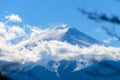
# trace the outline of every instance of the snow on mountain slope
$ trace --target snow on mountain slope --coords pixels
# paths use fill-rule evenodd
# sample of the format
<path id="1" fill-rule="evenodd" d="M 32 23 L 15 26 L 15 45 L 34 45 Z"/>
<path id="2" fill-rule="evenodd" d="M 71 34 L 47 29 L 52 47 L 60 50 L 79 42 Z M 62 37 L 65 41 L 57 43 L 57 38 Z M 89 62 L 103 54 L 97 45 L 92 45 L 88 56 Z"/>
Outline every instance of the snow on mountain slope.
<path id="1" fill-rule="evenodd" d="M 63 41 L 67 41 L 67 42 L 72 44 L 75 45 L 76 44 L 80 46 L 90 46 L 94 44 L 102 45 L 102 43 L 94 39 L 93 38 L 86 35 L 75 28 L 69 28 L 68 30 L 62 38 Z"/>
<path id="2" fill-rule="evenodd" d="M 46 41 L 50 40 L 54 40 L 65 41 L 73 45 L 86 46 L 90 46 L 94 44 L 102 45 L 102 43 L 96 40 L 91 37 L 90 37 L 87 35 L 81 32 L 75 28 L 72 28 L 67 25 L 61 25 L 58 27 L 56 27 L 43 30 L 37 30 L 33 29 L 34 34 L 32 36 L 33 39 L 35 40 L 37 36 L 37 41 L 38 39 L 41 40 L 48 40 Z"/>
<path id="3" fill-rule="evenodd" d="M 66 25 L 61 25 L 57 27 L 53 28 L 44 29 L 34 28 L 35 27 L 30 28 L 30 32 L 28 33 L 27 34 L 26 27 L 24 28 L 18 25 L 8 25 L 8 24 L 4 22 L 0 22 L 0 70 L 3 74 L 13 79 L 11 80 L 27 80 L 25 79 L 34 80 L 48 80 L 48 78 L 52 80 L 73 80 L 77 78 L 73 77 L 72 78 L 73 73 L 77 74 L 78 80 L 79 78 L 80 80 L 79 75 L 80 77 L 79 70 L 82 75 L 81 70 L 86 68 L 92 65 L 97 64 L 102 61 L 107 60 L 119 61 L 120 59 L 120 48 L 112 47 L 107 47 L 103 45 L 98 41 L 88 36 L 74 28 L 70 28 Z M 68 75 L 71 75 L 71 79 L 68 78 Z M 16 40 L 19 42 L 14 42 Z"/>

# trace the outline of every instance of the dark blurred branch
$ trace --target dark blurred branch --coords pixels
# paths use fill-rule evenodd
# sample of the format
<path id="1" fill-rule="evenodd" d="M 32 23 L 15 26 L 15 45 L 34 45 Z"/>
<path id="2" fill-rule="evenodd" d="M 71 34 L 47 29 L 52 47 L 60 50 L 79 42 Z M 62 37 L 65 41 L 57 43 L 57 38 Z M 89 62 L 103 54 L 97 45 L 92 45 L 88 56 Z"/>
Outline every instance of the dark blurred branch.
<path id="1" fill-rule="evenodd" d="M 84 15 L 88 17 L 88 19 L 90 19 L 94 21 L 98 21 L 96 22 L 101 21 L 108 22 L 114 24 L 119 24 L 120 26 L 120 18 L 117 16 L 108 17 L 107 15 L 102 13 L 100 14 L 99 14 L 96 12 L 92 12 L 84 10 L 85 9 L 78 8 L 79 13 L 80 12 Z M 114 30 L 115 30 L 115 27 L 112 27 L 111 31 L 109 28 L 110 27 L 103 27 L 103 29 L 109 36 L 114 37 L 120 41 L 120 36 L 118 35 L 117 34 Z"/>
<path id="2" fill-rule="evenodd" d="M 10 79 L 2 75 L 1 71 L 0 73 L 0 80 L 10 80 Z"/>
<path id="3" fill-rule="evenodd" d="M 78 11 L 87 16 L 89 19 L 91 19 L 95 21 L 99 20 L 96 18 L 97 17 L 97 13 L 94 12 L 90 12 L 80 8 L 78 8 Z M 96 16 L 96 17 L 95 16 Z"/>
<path id="4" fill-rule="evenodd" d="M 85 9 L 78 8 L 78 11 L 85 15 L 90 19 L 96 21 L 104 21 L 112 23 L 119 24 L 120 26 L 120 18 L 117 16 L 113 16 L 109 17 L 105 14 L 101 13 L 102 14 L 95 13 L 97 12 L 92 12 L 84 10 Z"/>
<path id="5" fill-rule="evenodd" d="M 115 33 L 113 29 L 111 30 L 107 29 L 109 28 L 103 27 L 103 29 L 109 36 L 114 37 L 119 41 L 120 41 L 120 36 Z"/>

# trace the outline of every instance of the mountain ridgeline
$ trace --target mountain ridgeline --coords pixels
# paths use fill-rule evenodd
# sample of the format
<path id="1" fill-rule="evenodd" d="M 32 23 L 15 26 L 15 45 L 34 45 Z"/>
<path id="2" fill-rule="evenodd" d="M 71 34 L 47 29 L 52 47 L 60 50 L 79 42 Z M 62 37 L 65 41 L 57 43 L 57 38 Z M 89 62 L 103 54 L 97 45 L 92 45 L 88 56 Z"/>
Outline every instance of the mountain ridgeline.
<path id="1" fill-rule="evenodd" d="M 101 45 L 102 43 L 95 39 L 81 32 L 75 28 L 69 28 L 67 32 L 66 32 L 62 38 L 62 41 L 66 41 L 71 44 L 76 45 L 76 44 L 80 46 L 90 46 L 94 44 L 96 44 Z"/>

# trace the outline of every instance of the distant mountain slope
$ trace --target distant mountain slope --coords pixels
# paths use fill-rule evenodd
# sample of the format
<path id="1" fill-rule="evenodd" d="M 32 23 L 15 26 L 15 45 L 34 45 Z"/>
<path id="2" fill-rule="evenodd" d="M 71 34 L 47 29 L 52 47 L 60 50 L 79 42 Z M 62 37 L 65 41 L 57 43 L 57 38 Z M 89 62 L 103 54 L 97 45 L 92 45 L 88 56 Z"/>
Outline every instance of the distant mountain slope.
<path id="1" fill-rule="evenodd" d="M 85 34 L 81 32 L 75 28 L 69 28 L 67 32 L 66 32 L 62 38 L 62 41 L 67 41 L 67 42 L 72 44 L 75 45 L 76 44 L 82 46 L 90 46 L 94 44 L 98 44 L 98 45 L 102 44 L 102 43 Z"/>
<path id="2" fill-rule="evenodd" d="M 27 80 L 25 79 L 32 80 L 49 80 L 47 79 L 54 80 L 97 80 L 95 79 L 100 80 L 119 80 L 120 78 L 120 62 L 118 61 L 114 61 L 108 60 L 102 61 L 98 63 L 96 63 L 92 65 L 82 69 L 82 70 L 75 71 L 75 69 L 77 66 L 78 62 L 77 62 L 73 60 L 69 61 L 67 60 L 63 60 L 59 62 L 59 66 L 58 66 L 57 70 L 51 70 L 41 65 L 36 66 L 31 69 L 27 71 L 22 71 L 15 74 L 13 75 L 11 74 L 7 75 L 13 79 L 11 80 Z M 56 62 L 53 61 L 48 63 L 48 66 L 52 68 L 53 65 L 56 65 Z"/>

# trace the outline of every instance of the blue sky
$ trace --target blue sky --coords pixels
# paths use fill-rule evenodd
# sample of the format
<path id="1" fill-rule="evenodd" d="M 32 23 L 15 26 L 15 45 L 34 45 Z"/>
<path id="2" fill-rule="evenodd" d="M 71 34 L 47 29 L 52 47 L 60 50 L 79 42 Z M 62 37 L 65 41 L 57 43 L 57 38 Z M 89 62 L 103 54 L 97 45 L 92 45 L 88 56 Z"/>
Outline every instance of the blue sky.
<path id="1" fill-rule="evenodd" d="M 115 0 L 0 0 L 0 17 L 1 21 L 2 19 L 5 15 L 13 14 L 17 14 L 22 17 L 23 21 L 23 24 L 29 24 L 37 26 L 41 28 L 53 27 L 55 25 L 62 24 L 62 23 L 70 25 L 71 27 L 75 27 L 81 31 L 98 40 L 102 42 L 104 41 L 107 42 L 108 45 L 116 46 L 120 46 L 120 42 L 115 40 L 115 39 L 111 37 L 106 34 L 105 33 L 101 28 L 102 25 L 103 27 L 103 24 L 106 26 L 113 26 L 113 25 L 104 23 L 98 23 L 95 22 L 88 19 L 87 18 L 87 17 L 83 15 L 79 12 L 77 10 L 78 7 L 83 8 L 89 11 L 97 11 L 103 13 L 105 13 L 109 15 L 116 15 L 120 16 L 120 11 L 119 6 L 120 8 L 120 4 L 119 2 L 115 2 Z M 117 29 L 118 30 L 120 30 L 119 25 L 114 25 L 116 26 L 118 26 Z M 117 32 L 119 33 L 118 31 Z"/>

